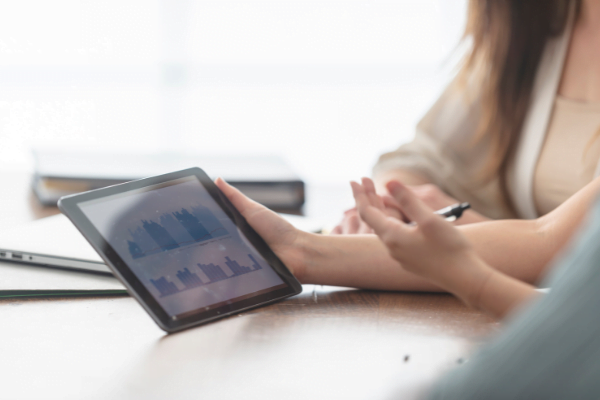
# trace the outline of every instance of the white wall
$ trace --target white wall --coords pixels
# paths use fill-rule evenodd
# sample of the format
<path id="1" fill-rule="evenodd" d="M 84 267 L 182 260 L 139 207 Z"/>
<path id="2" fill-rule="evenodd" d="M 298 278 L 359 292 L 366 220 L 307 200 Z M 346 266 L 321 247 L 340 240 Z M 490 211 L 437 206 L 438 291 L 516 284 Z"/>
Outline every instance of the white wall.
<path id="1" fill-rule="evenodd" d="M 67 1 L 21 0 L 0 6 L 0 168 L 29 167 L 31 145 L 97 149 L 117 147 L 123 150 L 177 150 L 206 153 L 276 153 L 285 156 L 309 182 L 342 182 L 368 173 L 378 154 L 412 138 L 414 125 L 448 80 L 452 63 L 445 62 L 456 45 L 464 23 L 465 0 L 317 0 L 259 0 Z"/>

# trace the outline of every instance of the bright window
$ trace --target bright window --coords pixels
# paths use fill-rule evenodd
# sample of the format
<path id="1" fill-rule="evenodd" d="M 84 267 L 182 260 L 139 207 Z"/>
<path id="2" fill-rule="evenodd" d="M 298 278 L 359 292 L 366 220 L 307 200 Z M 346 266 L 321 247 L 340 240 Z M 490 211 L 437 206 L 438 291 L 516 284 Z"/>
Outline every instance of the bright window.
<path id="1" fill-rule="evenodd" d="M 379 154 L 411 139 L 416 122 L 439 93 L 451 73 L 447 60 L 458 42 L 464 22 L 465 0 L 315 0 L 196 0 L 132 1 L 18 0 L 2 6 L 0 24 L 0 167 L 29 166 L 31 146 L 104 149 L 117 148 L 121 151 L 180 151 L 215 154 L 228 153 L 275 153 L 284 156 L 308 182 L 344 182 L 368 173 Z"/>

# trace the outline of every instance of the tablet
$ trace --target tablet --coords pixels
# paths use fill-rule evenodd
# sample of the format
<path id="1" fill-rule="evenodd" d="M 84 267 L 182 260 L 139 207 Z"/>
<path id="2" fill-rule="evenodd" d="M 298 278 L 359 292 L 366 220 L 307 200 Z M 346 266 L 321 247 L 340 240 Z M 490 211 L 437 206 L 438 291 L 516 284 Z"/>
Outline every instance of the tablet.
<path id="1" fill-rule="evenodd" d="M 139 180 L 61 198 L 58 207 L 74 224 L 125 286 L 164 331 L 173 332 L 301 293 L 301 286 L 288 269 L 206 174 L 199 167 Z"/>

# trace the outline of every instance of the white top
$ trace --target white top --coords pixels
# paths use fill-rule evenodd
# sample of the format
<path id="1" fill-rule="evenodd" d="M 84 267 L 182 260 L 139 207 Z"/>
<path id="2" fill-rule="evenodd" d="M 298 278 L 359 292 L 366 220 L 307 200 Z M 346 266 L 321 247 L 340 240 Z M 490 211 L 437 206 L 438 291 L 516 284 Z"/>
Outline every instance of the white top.
<path id="1" fill-rule="evenodd" d="M 558 95 L 555 100 L 554 107 L 549 127 L 534 175 L 533 191 L 536 210 L 541 215 L 547 214 L 565 201 L 575 193 L 592 181 L 600 156 L 600 103 L 589 103 L 571 100 Z"/>

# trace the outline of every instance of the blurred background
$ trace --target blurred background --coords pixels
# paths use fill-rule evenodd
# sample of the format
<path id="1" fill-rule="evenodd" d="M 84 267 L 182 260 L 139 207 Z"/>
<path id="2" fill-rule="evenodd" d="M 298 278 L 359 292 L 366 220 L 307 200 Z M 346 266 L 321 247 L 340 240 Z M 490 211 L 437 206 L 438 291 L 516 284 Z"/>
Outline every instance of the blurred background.
<path id="1" fill-rule="evenodd" d="M 22 0 L 3 3 L 0 15 L 0 170 L 32 169 L 32 147 L 137 152 L 167 151 L 206 154 L 276 154 L 282 156 L 307 183 L 340 184 L 369 173 L 379 154 L 413 138 L 414 126 L 455 72 L 456 48 L 464 26 L 466 0 L 227 0 L 113 1 L 57 0 L 49 1 Z"/>

